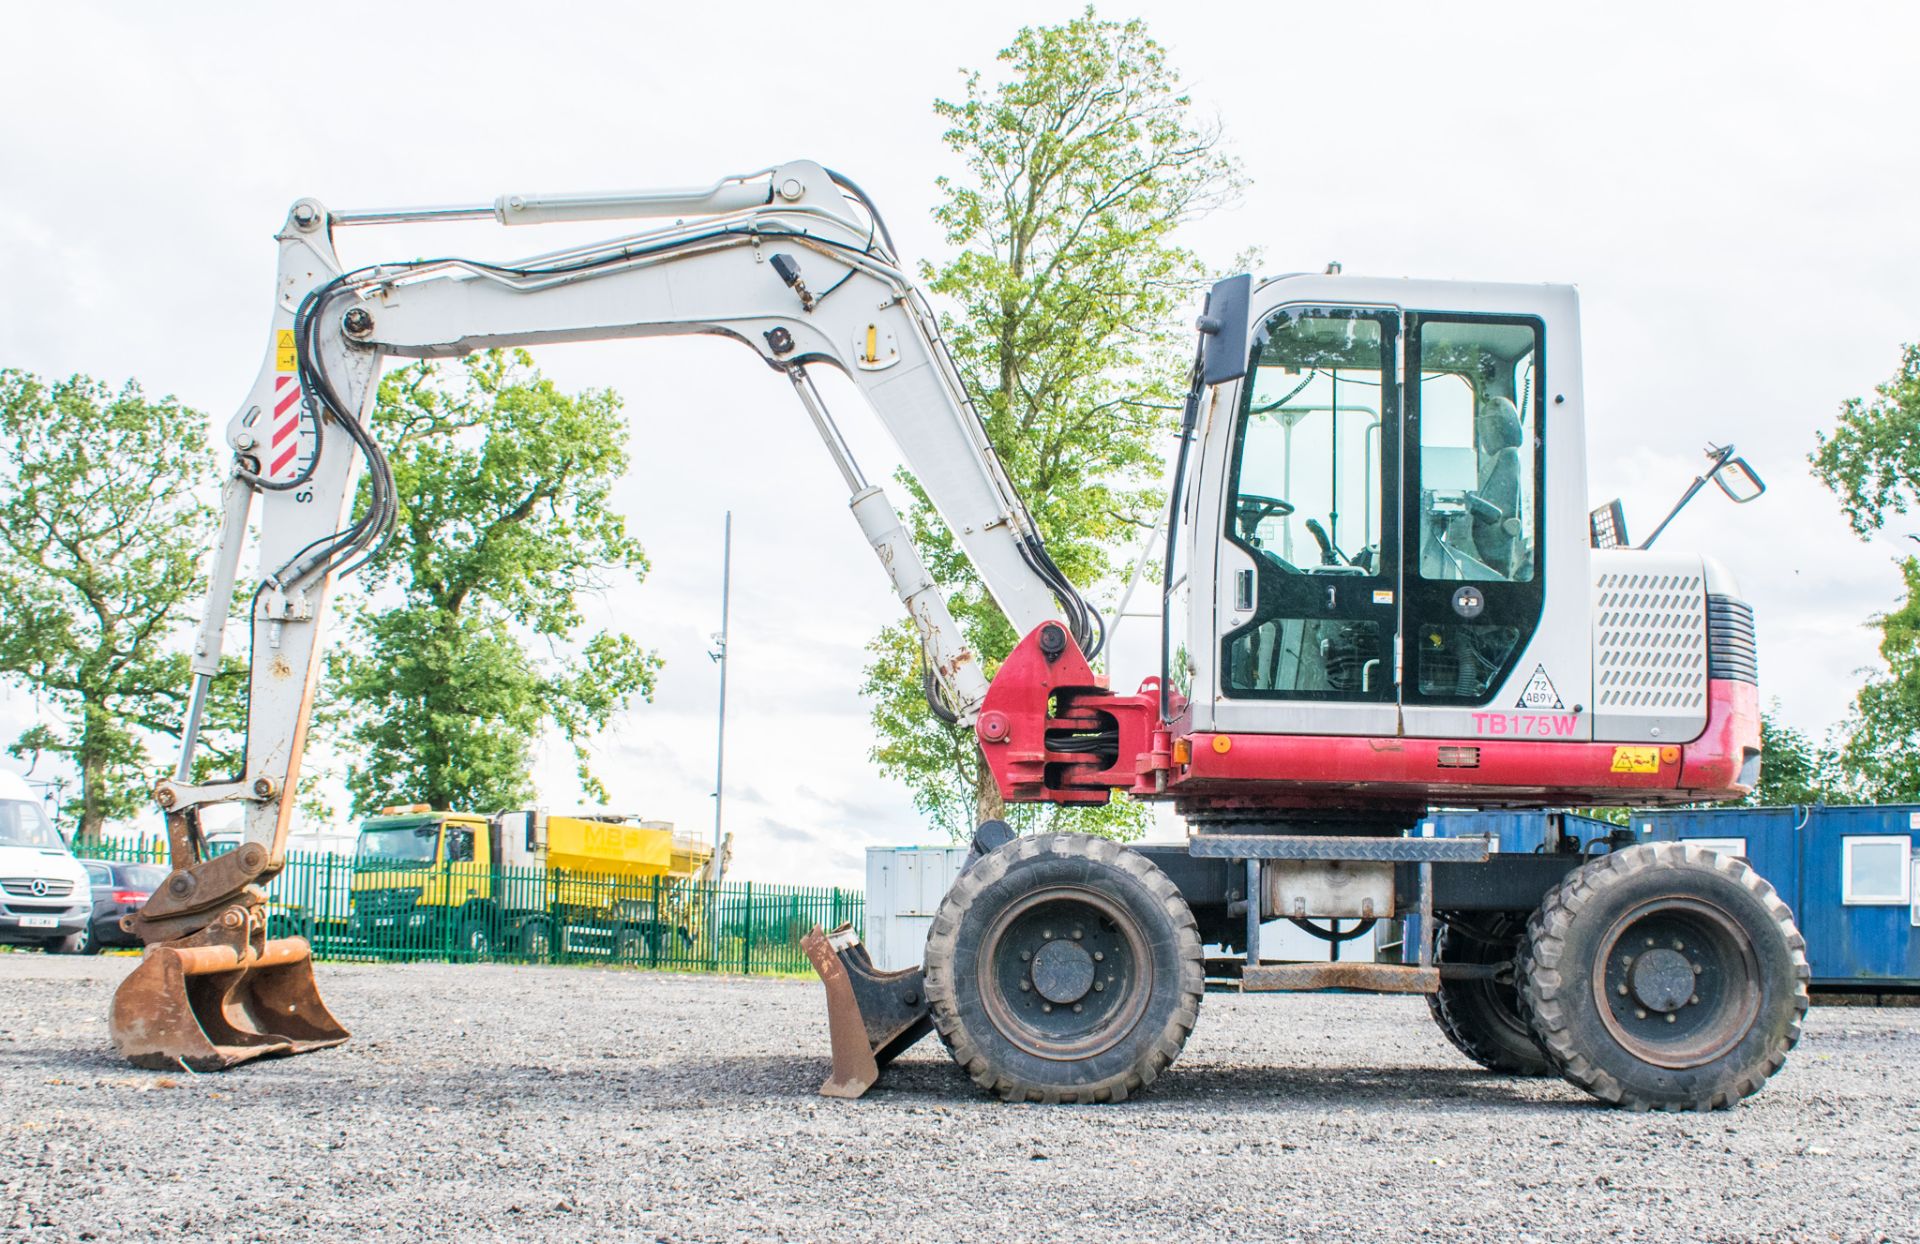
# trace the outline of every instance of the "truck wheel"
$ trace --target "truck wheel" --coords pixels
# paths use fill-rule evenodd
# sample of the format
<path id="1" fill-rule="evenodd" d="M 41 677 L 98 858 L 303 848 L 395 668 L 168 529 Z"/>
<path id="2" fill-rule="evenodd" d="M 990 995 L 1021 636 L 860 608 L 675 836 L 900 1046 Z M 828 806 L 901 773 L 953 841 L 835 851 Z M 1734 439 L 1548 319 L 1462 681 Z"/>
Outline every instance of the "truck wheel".
<path id="1" fill-rule="evenodd" d="M 1481 980 L 1443 981 L 1438 992 L 1427 997 L 1431 1012 L 1446 1038 L 1465 1055 L 1490 1071 L 1519 1076 L 1543 1076 L 1555 1073 L 1555 1067 L 1535 1037 L 1528 1019 L 1523 1015 L 1516 987 L 1511 981 Z M 1492 918 L 1473 925 L 1457 922 L 1442 923 L 1436 939 L 1435 960 L 1441 964 L 1514 964 L 1525 927 L 1525 914 L 1496 913 Z"/>
<path id="2" fill-rule="evenodd" d="M 461 928 L 459 944 L 464 958 L 471 962 L 485 962 L 491 960 L 494 949 L 494 936 L 490 923 L 483 919 L 474 918 L 467 921 Z"/>
<path id="3" fill-rule="evenodd" d="M 1768 883 L 1742 861 L 1684 843 L 1636 845 L 1601 857 L 1579 868 L 1549 893 L 1531 920 L 1523 960 L 1523 992 L 1537 1037 L 1565 1078 L 1608 1103 L 1636 1110 L 1722 1110 L 1757 1091 L 1782 1065 L 1799 1038 L 1809 999 L 1805 944 L 1788 908 Z"/>
<path id="4" fill-rule="evenodd" d="M 1194 1025 L 1203 988 L 1202 951 L 1193 916 L 1171 880 L 1148 859 L 1105 839 L 1075 834 L 1049 834 L 1015 839 L 970 865 L 945 897 L 932 923 L 926 950 L 926 992 L 937 1032 L 975 1083 L 1005 1099 L 1054 1103 L 1119 1101 L 1149 1084 L 1176 1059 Z"/>
<path id="5" fill-rule="evenodd" d="M 529 921 L 520 929 L 519 940 L 521 953 L 526 959 L 537 962 L 546 962 L 551 956 L 551 927 L 545 919 L 534 919 Z"/>

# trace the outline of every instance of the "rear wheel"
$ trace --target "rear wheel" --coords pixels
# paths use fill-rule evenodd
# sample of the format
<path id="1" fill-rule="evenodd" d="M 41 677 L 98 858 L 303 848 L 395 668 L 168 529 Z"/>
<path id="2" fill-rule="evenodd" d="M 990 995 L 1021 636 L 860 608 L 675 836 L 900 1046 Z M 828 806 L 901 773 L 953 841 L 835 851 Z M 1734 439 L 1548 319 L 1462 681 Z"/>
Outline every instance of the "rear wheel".
<path id="1" fill-rule="evenodd" d="M 546 962 L 551 956 L 551 927 L 545 919 L 532 919 L 522 926 L 519 936 L 520 952 L 526 959 L 537 962 Z"/>
<path id="2" fill-rule="evenodd" d="M 1536 1034 L 1563 1076 L 1605 1101 L 1632 1109 L 1703 1110 L 1726 1108 L 1758 1090 L 1782 1065 L 1801 1034 L 1810 977 L 1803 938 L 1774 888 L 1742 861 L 1679 842 L 1634 846 L 1587 863 L 1548 894 L 1529 924 L 1522 985 Z"/>
<path id="3" fill-rule="evenodd" d="M 1443 980 L 1438 992 L 1427 997 L 1432 1015 L 1446 1037 L 1460 1052 L 1489 1070 L 1519 1076 L 1554 1075 L 1555 1066 L 1540 1045 L 1522 1011 L 1513 972 L 1525 926 L 1524 914 L 1499 913 L 1472 922 L 1454 921 L 1442 925 L 1436 938 L 1435 957 L 1439 964 L 1497 965 L 1508 973 L 1500 979 Z"/>
<path id="4" fill-rule="evenodd" d="M 1117 1102 L 1146 1086 L 1175 1060 L 1194 1026 L 1203 985 L 1201 948 L 1193 916 L 1171 881 L 1150 861 L 1107 840 L 1074 834 L 1049 834 L 1013 840 L 969 866 L 944 899 L 931 926 L 926 953 L 926 991 L 937 1032 L 975 1083 L 1005 1099 L 1056 1102 Z"/>

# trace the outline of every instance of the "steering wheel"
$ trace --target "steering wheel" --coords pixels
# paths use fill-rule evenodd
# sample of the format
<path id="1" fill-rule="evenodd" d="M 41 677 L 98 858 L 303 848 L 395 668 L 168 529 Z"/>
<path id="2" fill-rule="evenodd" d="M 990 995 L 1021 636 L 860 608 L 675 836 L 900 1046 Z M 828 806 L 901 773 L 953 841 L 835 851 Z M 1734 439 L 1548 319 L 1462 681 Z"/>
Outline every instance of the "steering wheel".
<path id="1" fill-rule="evenodd" d="M 1288 501 L 1256 494 L 1240 493 L 1236 499 L 1236 508 L 1243 535 L 1251 538 L 1260 523 L 1271 517 L 1285 517 L 1295 513 L 1295 506 Z"/>

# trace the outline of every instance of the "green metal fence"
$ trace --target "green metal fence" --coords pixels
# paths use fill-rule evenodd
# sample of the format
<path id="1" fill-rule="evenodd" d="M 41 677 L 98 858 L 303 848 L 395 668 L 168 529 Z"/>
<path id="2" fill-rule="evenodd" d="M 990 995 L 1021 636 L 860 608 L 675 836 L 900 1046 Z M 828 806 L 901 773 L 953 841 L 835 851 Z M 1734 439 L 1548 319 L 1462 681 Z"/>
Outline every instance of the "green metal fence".
<path id="1" fill-rule="evenodd" d="M 489 868 L 475 863 L 428 864 L 289 852 L 285 868 L 268 884 L 269 935 L 300 935 L 311 941 L 316 958 L 339 961 L 478 961 L 618 964 L 685 971 L 786 974 L 810 971 L 799 940 L 812 926 L 863 925 L 864 901 L 861 891 L 734 882 L 713 885 L 662 877 L 627 877 L 534 869 Z M 76 848 L 84 859 L 166 863 L 165 841 L 95 843 Z"/>

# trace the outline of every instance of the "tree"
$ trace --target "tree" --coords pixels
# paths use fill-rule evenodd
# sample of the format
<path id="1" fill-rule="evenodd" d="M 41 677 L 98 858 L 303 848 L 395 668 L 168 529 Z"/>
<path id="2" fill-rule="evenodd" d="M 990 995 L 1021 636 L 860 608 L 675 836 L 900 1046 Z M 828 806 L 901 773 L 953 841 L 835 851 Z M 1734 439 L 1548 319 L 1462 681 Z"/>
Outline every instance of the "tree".
<path id="1" fill-rule="evenodd" d="M 1832 434 L 1816 432 L 1816 451 L 1809 457 L 1816 475 L 1838 495 L 1850 524 L 1863 537 L 1883 528 L 1889 513 L 1905 514 L 1920 497 L 1920 343 L 1904 346 L 1900 367 L 1892 379 L 1877 387 L 1874 401 L 1851 397 L 1842 404 L 1839 422 Z"/>
<path id="2" fill-rule="evenodd" d="M 550 722 L 573 744 L 583 785 L 601 799 L 606 793 L 588 766 L 587 739 L 635 696 L 650 698 L 660 660 L 623 633 L 599 632 L 584 637 L 576 593 L 600 588 L 608 570 L 645 576 L 646 555 L 609 504 L 610 489 L 626 468 L 625 425 L 611 391 L 564 394 L 538 373 L 524 351 L 494 351 L 469 357 L 452 373 L 423 362 L 384 377 L 372 423 L 389 456 L 401 507 L 393 540 L 367 571 L 367 590 L 398 589 L 401 602 L 390 607 L 362 606 L 353 617 L 356 642 L 336 652 L 331 664 L 336 702 L 358 754 L 346 774 L 356 813 L 394 802 L 425 802 L 437 808 L 500 809 L 532 800 L 531 743 Z M 530 651 L 529 638 L 546 643 L 544 660 Z"/>
<path id="3" fill-rule="evenodd" d="M 1170 241 L 1178 226 L 1225 200 L 1238 186 L 1232 162 L 1218 150 L 1218 131 L 1197 121 L 1162 50 L 1139 21 L 1106 22 L 1089 10 L 1064 25 L 1022 29 L 998 58 L 1006 73 L 999 83 L 967 73 L 962 99 L 934 103 L 964 172 L 938 179 L 944 198 L 935 213 L 956 256 L 921 273 L 932 293 L 948 304 L 941 323 L 974 404 L 1058 565 L 1083 589 L 1112 581 L 1114 548 L 1135 542 L 1155 521 L 1161 500 L 1154 491 L 1188 353 L 1184 312 L 1207 273 L 1195 256 Z M 1074 828 L 1137 836 L 1146 809 L 1122 801 L 1094 809 L 1003 808 L 970 734 L 945 727 L 926 709 L 912 628 L 903 620 L 871 641 L 865 685 L 879 741 L 871 753 L 884 773 L 907 782 L 920 809 L 959 837 L 987 817 L 1006 815 L 1024 827 L 1070 815 Z M 910 497 L 909 529 L 988 675 L 1018 638 L 913 479 L 901 477 Z"/>
<path id="4" fill-rule="evenodd" d="M 1920 496 L 1920 345 L 1907 345 L 1895 376 L 1877 388 L 1872 402 L 1853 397 L 1842 404 L 1838 425 L 1831 435 L 1816 433 L 1816 451 L 1809 457 L 1815 473 L 1839 497 L 1850 524 L 1864 538 L 1884 528 L 1890 514 L 1906 514 Z M 1881 632 L 1880 652 L 1888 665 L 1887 674 L 1871 676 L 1858 692 L 1836 760 L 1842 782 L 1850 794 L 1869 801 L 1900 802 L 1920 798 L 1920 562 L 1909 556 L 1901 565 L 1907 596 L 1900 608 L 1871 620 Z"/>
<path id="5" fill-rule="evenodd" d="M 151 402 L 131 381 L 116 394 L 98 381 L 79 376 L 49 385 L 24 371 L 0 370 L 0 674 L 32 689 L 62 720 L 30 728 L 8 748 L 15 756 L 60 756 L 79 773 L 79 793 L 62 811 L 75 819 L 81 839 L 97 839 L 106 820 L 131 814 L 142 804 L 152 780 L 145 740 L 150 732 L 177 734 L 188 683 L 185 655 L 167 647 L 200 599 L 200 562 L 214 525 L 212 465 L 203 415 L 167 398 Z"/>
<path id="6" fill-rule="evenodd" d="M 1758 786 L 1741 802 L 1750 806 L 1781 806 L 1852 802 L 1836 785 L 1837 758 L 1832 750 L 1781 719 L 1781 707 L 1776 700 L 1761 716 L 1761 772 Z"/>
<path id="7" fill-rule="evenodd" d="M 1907 597 L 1898 609 L 1872 620 L 1881 633 L 1880 653 L 1889 666 L 1887 674 L 1871 676 L 1856 695 L 1853 711 L 1846 724 L 1847 737 L 1839 752 L 1838 763 L 1850 792 L 1865 802 L 1896 803 L 1920 801 L 1920 559 L 1909 557 L 1901 564 Z"/>

